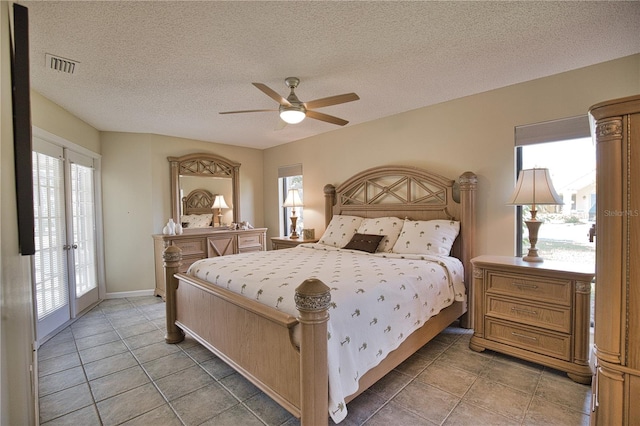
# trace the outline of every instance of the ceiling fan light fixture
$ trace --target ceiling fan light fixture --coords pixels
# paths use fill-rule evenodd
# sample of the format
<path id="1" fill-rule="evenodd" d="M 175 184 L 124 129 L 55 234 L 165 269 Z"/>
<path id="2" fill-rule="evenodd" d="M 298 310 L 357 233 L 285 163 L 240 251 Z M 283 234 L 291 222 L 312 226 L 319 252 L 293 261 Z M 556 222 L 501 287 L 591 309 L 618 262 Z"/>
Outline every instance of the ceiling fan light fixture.
<path id="1" fill-rule="evenodd" d="M 304 120 L 306 116 L 305 112 L 304 107 L 291 106 L 293 107 L 280 107 L 280 118 L 284 121 L 289 124 L 295 124 L 299 123 Z"/>

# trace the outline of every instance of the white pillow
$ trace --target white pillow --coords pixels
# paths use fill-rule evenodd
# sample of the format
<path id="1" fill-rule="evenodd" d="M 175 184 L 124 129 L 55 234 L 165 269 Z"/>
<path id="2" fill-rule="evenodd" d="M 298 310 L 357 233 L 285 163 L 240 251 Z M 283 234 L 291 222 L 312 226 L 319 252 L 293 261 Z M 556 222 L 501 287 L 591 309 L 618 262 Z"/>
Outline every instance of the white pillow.
<path id="1" fill-rule="evenodd" d="M 459 232 L 460 226 L 459 221 L 445 220 L 417 221 L 405 220 L 401 233 L 392 250 L 394 253 L 415 254 L 430 254 L 449 255 L 453 244 Z"/>
<path id="2" fill-rule="evenodd" d="M 192 228 L 199 228 L 210 227 L 212 220 L 212 214 L 192 214 L 190 215 L 183 215 L 181 218 L 181 222 L 183 225 L 183 227 Z"/>
<path id="3" fill-rule="evenodd" d="M 382 235 L 385 237 L 380 243 L 376 251 L 379 252 L 391 252 L 399 236 L 403 226 L 404 221 L 396 217 L 382 217 L 378 218 L 364 218 L 356 233 L 374 235 Z"/>
<path id="4" fill-rule="evenodd" d="M 318 243 L 334 247 L 341 248 L 348 244 L 357 231 L 363 219 L 362 217 L 342 215 L 334 215 L 330 223 Z"/>

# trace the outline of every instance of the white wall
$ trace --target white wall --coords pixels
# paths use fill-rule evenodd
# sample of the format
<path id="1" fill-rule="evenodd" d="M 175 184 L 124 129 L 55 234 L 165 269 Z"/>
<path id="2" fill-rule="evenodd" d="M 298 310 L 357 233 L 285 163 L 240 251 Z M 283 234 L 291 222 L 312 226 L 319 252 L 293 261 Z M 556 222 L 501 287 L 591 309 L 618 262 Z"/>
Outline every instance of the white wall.
<path id="1" fill-rule="evenodd" d="M 167 157 L 199 152 L 210 152 L 240 163 L 240 206 L 241 218 L 259 227 L 264 225 L 263 209 L 262 176 L 263 152 L 255 149 L 149 134 L 103 132 L 101 136 L 104 220 L 107 293 L 154 289 L 155 284 L 152 234 L 159 234 L 171 215 L 170 184 L 170 169 Z"/>
<path id="2" fill-rule="evenodd" d="M 515 183 L 514 126 L 587 114 L 590 106 L 601 101 L 640 93 L 640 54 L 629 57 L 475 95 L 353 126 L 265 150 L 264 175 L 265 223 L 271 236 L 278 235 L 277 170 L 280 165 L 303 163 L 305 204 L 305 228 L 315 228 L 318 237 L 324 229 L 324 184 L 339 184 L 357 172 L 375 166 L 394 164 L 424 167 L 451 179 L 468 170 L 478 174 L 477 224 L 479 229 L 475 254 L 513 255 L 515 251 L 515 208 L 505 205 Z"/>

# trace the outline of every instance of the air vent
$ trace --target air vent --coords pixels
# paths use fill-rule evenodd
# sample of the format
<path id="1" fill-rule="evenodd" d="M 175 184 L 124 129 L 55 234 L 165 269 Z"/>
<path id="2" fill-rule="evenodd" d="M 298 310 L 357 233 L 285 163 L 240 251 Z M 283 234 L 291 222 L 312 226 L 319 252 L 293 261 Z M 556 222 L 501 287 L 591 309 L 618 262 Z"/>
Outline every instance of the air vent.
<path id="1" fill-rule="evenodd" d="M 45 54 L 46 66 L 52 70 L 69 74 L 74 74 L 78 69 L 79 62 L 72 60 L 49 54 Z"/>

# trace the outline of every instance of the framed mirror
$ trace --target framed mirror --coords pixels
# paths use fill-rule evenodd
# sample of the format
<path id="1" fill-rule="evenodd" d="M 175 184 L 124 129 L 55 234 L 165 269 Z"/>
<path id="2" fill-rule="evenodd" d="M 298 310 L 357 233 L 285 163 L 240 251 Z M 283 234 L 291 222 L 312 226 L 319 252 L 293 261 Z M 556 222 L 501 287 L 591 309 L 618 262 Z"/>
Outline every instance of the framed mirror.
<path id="1" fill-rule="evenodd" d="M 171 182 L 171 215 L 175 222 L 179 223 L 184 215 L 212 214 L 213 222 L 213 227 L 227 228 L 230 223 L 238 223 L 240 219 L 239 169 L 241 164 L 231 161 L 223 157 L 207 153 L 195 153 L 179 157 L 169 157 Z M 224 200 L 221 205 L 217 207 L 223 198 Z"/>

